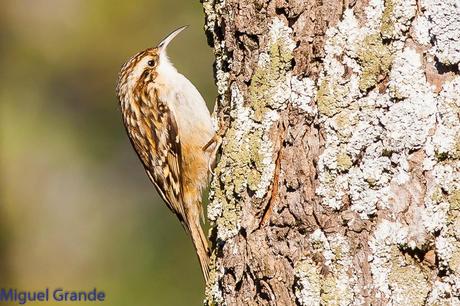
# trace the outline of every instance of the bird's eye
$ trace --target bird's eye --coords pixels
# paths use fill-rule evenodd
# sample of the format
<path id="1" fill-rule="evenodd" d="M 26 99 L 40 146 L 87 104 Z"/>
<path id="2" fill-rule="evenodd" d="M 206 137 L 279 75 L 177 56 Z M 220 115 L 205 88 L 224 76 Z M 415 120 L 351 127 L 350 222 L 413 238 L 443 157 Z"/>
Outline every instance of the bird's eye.
<path id="1" fill-rule="evenodd" d="M 148 63 L 149 66 L 152 67 L 155 65 L 155 61 L 153 60 L 149 60 Z"/>

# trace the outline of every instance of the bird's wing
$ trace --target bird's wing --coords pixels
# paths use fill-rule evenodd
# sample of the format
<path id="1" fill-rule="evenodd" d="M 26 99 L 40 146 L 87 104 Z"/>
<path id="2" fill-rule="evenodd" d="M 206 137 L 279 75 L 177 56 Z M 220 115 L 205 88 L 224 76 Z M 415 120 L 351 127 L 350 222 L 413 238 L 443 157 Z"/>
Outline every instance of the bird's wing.
<path id="1" fill-rule="evenodd" d="M 177 124 L 172 111 L 165 102 L 160 100 L 156 92 L 151 93 L 138 96 L 140 115 L 137 121 L 139 126 L 137 130 L 128 127 L 128 133 L 135 149 L 140 158 L 149 177 L 168 206 L 182 221 L 185 216 L 182 199 L 181 168 L 181 146 Z"/>

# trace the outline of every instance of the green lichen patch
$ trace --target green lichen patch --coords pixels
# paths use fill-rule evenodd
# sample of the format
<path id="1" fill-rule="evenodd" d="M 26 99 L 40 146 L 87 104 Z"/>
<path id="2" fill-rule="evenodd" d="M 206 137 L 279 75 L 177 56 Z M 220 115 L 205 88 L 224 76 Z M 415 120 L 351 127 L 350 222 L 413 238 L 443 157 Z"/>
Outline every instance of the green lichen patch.
<path id="1" fill-rule="evenodd" d="M 249 166 L 252 162 L 255 156 L 254 152 L 257 152 L 259 147 L 260 141 L 251 141 L 253 138 L 251 133 L 242 134 L 242 139 L 237 139 L 238 127 L 232 125 L 227 132 L 227 142 L 223 148 L 223 153 L 221 161 L 218 166 L 224 169 L 231 169 L 231 174 L 227 173 L 221 176 L 221 178 L 224 188 L 225 193 L 230 199 L 236 194 L 241 194 L 245 189 L 247 185 L 247 174 L 249 171 Z"/>
<path id="2" fill-rule="evenodd" d="M 207 285 L 205 290 L 205 294 L 206 296 L 204 302 L 203 300 L 203 305 L 208 306 L 217 306 L 221 304 L 222 302 L 222 298 L 217 285 L 218 283 L 219 276 L 217 270 L 211 267 L 209 273 L 210 271 L 209 277 L 209 281 Z M 211 256 L 211 262 L 215 261 L 215 256 L 213 253 Z"/>
<path id="3" fill-rule="evenodd" d="M 336 129 L 337 133 L 340 137 L 340 140 L 345 141 L 351 136 L 353 130 L 354 129 L 350 128 L 358 123 L 358 117 L 356 114 L 356 112 L 345 109 L 339 113 L 334 117 L 335 123 L 337 128 Z"/>
<path id="4" fill-rule="evenodd" d="M 335 121 L 339 130 L 341 130 L 350 126 L 351 124 L 349 117 L 349 112 L 345 111 L 341 111 L 335 118 Z"/>
<path id="5" fill-rule="evenodd" d="M 440 203 L 444 200 L 444 196 L 442 191 L 440 187 L 438 186 L 437 186 L 433 188 L 433 191 L 431 195 L 431 200 L 435 203 Z"/>
<path id="6" fill-rule="evenodd" d="M 254 110 L 254 120 L 257 122 L 261 122 L 264 116 L 266 109 L 266 107 L 271 105 L 275 102 L 281 103 L 285 101 L 274 101 L 273 96 L 273 90 L 277 88 L 286 78 L 286 73 L 291 69 L 291 61 L 293 57 L 292 51 L 286 50 L 281 41 L 277 41 L 270 46 L 268 53 L 268 62 L 261 64 L 256 68 L 249 87 L 249 100 Z"/>
<path id="7" fill-rule="evenodd" d="M 232 173 L 226 173 L 221 169 L 228 169 L 229 165 L 234 163 L 227 155 L 218 165 L 216 173 L 221 173 L 221 175 L 215 178 L 212 182 L 211 187 L 213 191 L 212 200 L 208 208 L 208 214 L 211 220 L 215 222 L 217 230 L 217 239 L 224 240 L 236 234 L 238 230 L 238 223 L 240 219 L 241 209 L 237 202 L 238 197 L 235 196 L 235 192 L 245 186 L 245 173 L 241 166 L 241 165 L 232 169 Z"/>
<path id="8" fill-rule="evenodd" d="M 394 4 L 393 0 L 385 0 L 385 8 L 382 16 L 380 32 L 384 38 L 389 39 L 394 38 L 395 27 L 393 18 Z"/>
<path id="9" fill-rule="evenodd" d="M 412 261 L 406 265 L 406 263 L 402 262 L 400 257 L 396 256 L 392 262 L 393 262 L 391 270 L 388 276 L 389 285 L 393 292 L 393 299 L 405 305 L 424 305 L 424 302 L 430 290 L 426 277 L 416 262 Z"/>
<path id="10" fill-rule="evenodd" d="M 337 161 L 337 169 L 340 171 L 344 171 L 348 170 L 352 167 L 353 163 L 351 158 L 347 153 L 342 151 L 338 154 L 336 159 Z"/>
<path id="11" fill-rule="evenodd" d="M 227 183 L 233 182 L 234 188 L 234 189 L 231 188 L 226 191 L 232 192 L 232 195 L 237 193 L 237 195 L 242 193 L 246 187 L 247 179 L 247 169 L 246 165 L 240 165 L 236 163 L 237 168 L 236 166 L 233 170 L 232 173 L 232 179 L 229 179 Z M 227 184 L 227 186 L 231 186 L 231 184 Z"/>
<path id="12" fill-rule="evenodd" d="M 344 288 L 339 288 L 340 286 L 337 281 L 336 277 L 330 274 L 322 279 L 321 286 L 321 305 L 348 305 L 352 300 L 353 294 L 350 288 L 345 288 L 345 291 L 343 290 Z"/>
<path id="13" fill-rule="evenodd" d="M 318 90 L 316 98 L 319 113 L 329 117 L 332 117 L 341 111 L 342 108 L 346 106 L 345 99 L 349 91 L 348 86 L 338 84 L 334 82 L 329 81 L 328 79 L 324 79 L 321 83 Z"/>
<path id="14" fill-rule="evenodd" d="M 296 263 L 295 268 L 295 278 L 296 278 L 294 286 L 297 300 L 300 305 L 315 305 L 319 304 L 320 300 L 321 288 L 321 277 L 318 268 L 314 262 L 310 259 L 306 259 Z"/>
<path id="15" fill-rule="evenodd" d="M 222 217 L 217 220 L 217 224 L 220 230 L 221 229 L 230 229 L 230 231 L 236 230 L 237 228 L 237 224 L 239 219 L 239 215 L 240 211 L 235 202 L 235 201 L 231 200 L 229 203 L 225 199 L 224 202 L 222 206 L 223 208 L 223 212 Z"/>
<path id="16" fill-rule="evenodd" d="M 460 272 L 460 244 L 459 242 L 455 242 L 453 248 L 455 250 L 452 254 L 451 258 L 449 262 L 449 266 L 455 273 L 457 276 Z"/>
<path id="17" fill-rule="evenodd" d="M 261 155 L 260 151 L 263 133 L 262 130 L 255 130 L 248 135 L 249 151 L 249 158 L 250 158 L 249 162 L 253 163 L 258 171 L 262 171 L 264 166 L 262 162 L 263 158 Z"/>
<path id="18" fill-rule="evenodd" d="M 338 293 L 336 289 L 336 280 L 332 275 L 328 275 L 325 279 L 322 280 L 321 287 L 321 304 L 324 305 L 339 305 L 340 296 L 339 298 Z"/>
<path id="19" fill-rule="evenodd" d="M 359 89 L 364 92 L 377 85 L 380 80 L 384 79 L 389 72 L 393 57 L 390 47 L 384 44 L 379 33 L 375 34 L 369 35 L 363 40 L 359 53 L 358 51 L 358 59 L 362 67 L 362 72 L 359 84 Z"/>
<path id="20" fill-rule="evenodd" d="M 450 194 L 448 198 L 449 204 L 449 210 L 460 210 L 460 190 L 455 190 Z"/>
<path id="21" fill-rule="evenodd" d="M 220 184 L 214 180 L 212 186 L 213 190 L 214 190 L 212 202 L 210 204 L 208 208 L 208 215 L 211 221 L 214 221 L 216 226 L 217 232 L 217 240 L 224 240 L 235 235 L 238 230 L 238 224 L 241 212 L 239 205 L 235 201 L 235 199 L 228 200 L 228 196 L 225 195 L 225 191 L 220 188 Z"/>
<path id="22" fill-rule="evenodd" d="M 251 161 L 251 152 L 243 147 L 248 143 L 246 139 L 247 135 L 242 135 L 241 139 L 237 140 L 237 127 L 231 126 L 227 131 L 227 136 L 226 141 L 223 145 L 222 150 L 223 153 L 220 161 L 214 170 L 216 175 L 211 185 L 213 191 L 212 200 L 208 209 L 208 214 L 212 221 L 216 222 L 218 235 L 218 239 L 225 239 L 237 233 L 238 229 L 238 221 L 240 218 L 241 211 L 238 201 L 238 195 L 242 193 L 246 188 L 248 183 L 247 175 Z"/>
<path id="23" fill-rule="evenodd" d="M 258 190 L 258 188 L 261 178 L 261 173 L 258 171 L 254 169 L 251 169 L 248 175 L 248 188 L 254 192 Z"/>

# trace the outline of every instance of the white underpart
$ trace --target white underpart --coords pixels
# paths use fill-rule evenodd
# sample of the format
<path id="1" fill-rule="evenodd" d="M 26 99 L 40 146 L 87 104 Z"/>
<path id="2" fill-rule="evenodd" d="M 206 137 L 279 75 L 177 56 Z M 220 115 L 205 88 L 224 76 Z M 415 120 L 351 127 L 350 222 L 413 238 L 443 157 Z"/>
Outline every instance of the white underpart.
<path id="1" fill-rule="evenodd" d="M 201 140 L 205 143 L 210 140 L 214 133 L 212 121 L 210 113 L 203 98 L 196 88 L 185 76 L 178 72 L 166 56 L 160 58 L 158 69 L 157 67 L 158 76 L 155 81 L 156 86 L 162 88 L 159 98 L 167 103 L 168 107 L 173 111 L 179 128 L 181 139 L 197 138 Z M 207 132 L 203 134 L 197 132 L 197 124 L 199 124 L 198 129 Z"/>

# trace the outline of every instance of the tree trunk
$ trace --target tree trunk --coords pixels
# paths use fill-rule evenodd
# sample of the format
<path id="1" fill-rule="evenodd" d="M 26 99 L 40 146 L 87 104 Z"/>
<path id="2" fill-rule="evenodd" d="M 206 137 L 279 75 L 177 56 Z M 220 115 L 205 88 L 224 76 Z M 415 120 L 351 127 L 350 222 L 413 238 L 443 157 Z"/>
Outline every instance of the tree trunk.
<path id="1" fill-rule="evenodd" d="M 216 54 L 215 68 L 218 96 L 215 115 L 223 131 L 222 154 L 212 181 L 208 216 L 212 223 L 211 238 L 213 245 L 211 280 L 207 287 L 206 304 L 214 305 L 460 305 L 460 72 L 460 4 L 458 0 L 239 0 L 203 0 L 207 34 Z"/>

